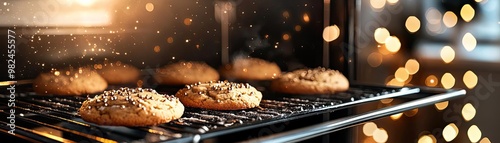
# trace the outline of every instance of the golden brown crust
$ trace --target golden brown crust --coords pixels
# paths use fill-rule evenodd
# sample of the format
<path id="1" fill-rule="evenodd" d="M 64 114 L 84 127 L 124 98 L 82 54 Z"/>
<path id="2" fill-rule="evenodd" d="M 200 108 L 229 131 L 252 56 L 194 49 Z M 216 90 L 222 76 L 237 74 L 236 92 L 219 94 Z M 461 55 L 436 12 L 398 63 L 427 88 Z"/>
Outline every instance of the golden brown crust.
<path id="1" fill-rule="evenodd" d="M 190 84 L 198 82 L 205 82 L 210 81 L 219 80 L 219 73 L 214 69 L 205 63 L 203 62 L 197 62 L 193 61 L 189 62 L 182 61 L 180 62 L 174 63 L 166 66 L 157 70 L 155 78 L 160 84 L 175 85 L 181 85 Z"/>
<path id="2" fill-rule="evenodd" d="M 185 106 L 191 107 L 208 109 L 217 110 L 238 110 L 252 108 L 259 106 L 262 96 L 261 92 L 260 92 L 250 85 L 249 84 L 226 82 L 219 81 L 217 82 L 211 82 L 199 83 L 190 85 L 186 85 L 186 87 L 178 91 L 176 95 Z"/>
<path id="3" fill-rule="evenodd" d="M 78 95 L 93 94 L 98 93 L 104 91 L 107 87 L 107 82 L 94 70 L 86 67 L 74 68 L 70 67 L 69 69 L 63 70 L 58 70 L 54 69 L 49 72 L 45 73 L 41 73 L 33 82 L 33 87 L 35 92 L 41 94 L 67 95 Z"/>
<path id="4" fill-rule="evenodd" d="M 116 90 L 111 90 L 97 96 L 84 101 L 78 112 L 85 121 L 91 122 L 102 125 L 129 126 L 151 126 L 163 123 L 166 123 L 179 118 L 183 115 L 184 107 L 180 101 L 175 97 L 171 95 L 165 95 L 159 94 L 154 90 L 137 88 L 133 89 L 129 88 L 123 88 Z"/>
<path id="5" fill-rule="evenodd" d="M 347 90 L 349 87 L 349 83 L 346 77 L 341 73 L 339 71 L 322 68 L 317 68 L 313 69 L 301 69 L 290 72 L 283 75 L 277 79 L 272 82 L 271 87 L 274 91 L 293 94 L 330 94 L 338 92 Z"/>
<path id="6" fill-rule="evenodd" d="M 227 64 L 222 67 L 221 68 L 221 73 L 225 78 L 229 79 L 252 80 L 269 80 L 277 78 L 281 73 L 280 69 L 276 63 L 266 61 L 261 59 L 255 58 L 238 58 L 240 59 L 235 59 L 235 61 L 231 64 Z"/>
<path id="7" fill-rule="evenodd" d="M 114 62 L 110 62 L 106 61 L 102 64 L 98 64 L 94 65 L 94 68 L 97 69 L 98 73 L 110 84 L 118 84 L 135 83 L 138 81 L 140 74 L 140 70 L 135 67 L 131 65 L 122 63 L 120 61 Z"/>

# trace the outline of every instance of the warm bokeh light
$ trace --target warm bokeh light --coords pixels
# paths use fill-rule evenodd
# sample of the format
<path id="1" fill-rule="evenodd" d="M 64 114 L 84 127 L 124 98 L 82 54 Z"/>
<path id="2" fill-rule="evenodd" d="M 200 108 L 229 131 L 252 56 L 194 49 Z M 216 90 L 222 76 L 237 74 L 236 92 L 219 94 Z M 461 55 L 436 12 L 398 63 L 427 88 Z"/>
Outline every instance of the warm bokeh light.
<path id="1" fill-rule="evenodd" d="M 440 102 L 435 104 L 436 109 L 441 111 L 442 110 L 446 109 L 448 107 L 449 103 L 449 101 L 443 101 L 445 102 Z"/>
<path id="2" fill-rule="evenodd" d="M 387 3 L 391 5 L 393 5 L 397 3 L 398 3 L 399 0 L 387 0 Z"/>
<path id="3" fill-rule="evenodd" d="M 151 3 L 147 3 L 145 6 L 145 7 L 148 12 L 152 12 L 154 9 L 154 5 Z"/>
<path id="4" fill-rule="evenodd" d="M 443 88 L 448 89 L 452 88 L 455 84 L 455 79 L 452 74 L 448 73 L 446 73 L 442 76 L 441 81 L 441 83 L 443 87 Z"/>
<path id="5" fill-rule="evenodd" d="M 370 0 L 370 3 L 371 7 L 377 10 L 379 10 L 383 8 L 385 6 L 386 0 Z"/>
<path id="6" fill-rule="evenodd" d="M 445 63 L 449 63 L 453 61 L 455 57 L 455 51 L 449 46 L 444 46 L 441 50 L 440 55 L 442 59 Z"/>
<path id="7" fill-rule="evenodd" d="M 393 120 L 396 120 L 400 118 L 402 118 L 400 117 L 404 114 L 403 113 L 400 113 L 392 115 L 389 117 Z"/>
<path id="8" fill-rule="evenodd" d="M 290 13 L 288 11 L 284 11 L 282 14 L 282 16 L 286 19 L 288 19 L 290 17 Z"/>
<path id="9" fill-rule="evenodd" d="M 171 42 L 172 44 L 174 40 L 173 37 L 168 37 L 167 39 L 167 43 L 171 44 Z"/>
<path id="10" fill-rule="evenodd" d="M 475 11 L 472 7 L 471 5 L 467 4 L 465 4 L 462 8 L 460 12 L 460 14 L 463 20 L 467 22 L 469 22 L 473 19 L 475 15 Z"/>
<path id="11" fill-rule="evenodd" d="M 406 28 L 410 33 L 414 33 L 418 31 L 420 29 L 421 25 L 420 21 L 417 17 L 413 16 L 409 16 L 406 21 L 405 24 Z"/>
<path id="12" fill-rule="evenodd" d="M 374 122 L 368 122 L 364 124 L 363 127 L 363 133 L 367 136 L 372 136 L 374 132 L 378 127 L 377 126 Z"/>
<path id="13" fill-rule="evenodd" d="M 481 130 L 475 125 L 473 125 L 468 129 L 467 134 L 468 136 L 470 141 L 473 142 L 478 142 L 480 139 L 482 135 Z"/>
<path id="14" fill-rule="evenodd" d="M 407 70 L 410 75 L 412 75 L 418 72 L 419 71 L 419 67 L 420 65 L 418 61 L 414 59 L 410 59 L 406 62 L 405 67 L 406 71 Z"/>
<path id="15" fill-rule="evenodd" d="M 477 44 L 476 38 L 470 33 L 466 33 L 463 37 L 462 39 L 462 43 L 465 49 L 470 52 L 470 51 L 474 50 Z"/>
<path id="16" fill-rule="evenodd" d="M 444 128 L 442 133 L 443 137 L 445 140 L 445 141 L 450 142 L 456 138 L 459 132 L 459 130 L 457 126 L 453 123 L 448 124 L 445 128 Z"/>
<path id="17" fill-rule="evenodd" d="M 377 45 L 378 52 L 383 55 L 388 55 L 392 53 L 390 52 L 389 52 L 385 46 L 385 44 L 381 45 Z"/>
<path id="18" fill-rule="evenodd" d="M 374 33 L 374 37 L 376 41 L 377 42 L 381 44 L 384 44 L 386 39 L 390 36 L 390 32 L 385 28 L 377 28 Z"/>
<path id="19" fill-rule="evenodd" d="M 485 137 L 478 142 L 480 143 L 491 143 L 491 142 L 488 137 Z"/>
<path id="20" fill-rule="evenodd" d="M 469 71 L 466 72 L 463 77 L 463 81 L 466 86 L 470 89 L 474 88 L 477 84 L 478 83 L 478 79 L 477 75 L 473 72 L 469 70 Z"/>
<path id="21" fill-rule="evenodd" d="M 160 51 L 160 46 L 155 46 L 154 48 L 154 52 L 159 53 Z"/>
<path id="22" fill-rule="evenodd" d="M 375 131 L 373 133 L 373 139 L 378 143 L 383 143 L 387 142 L 388 138 L 388 134 L 386 130 L 382 128 L 377 128 L 379 129 L 375 129 Z"/>
<path id="23" fill-rule="evenodd" d="M 443 16 L 443 22 L 446 27 L 450 28 L 454 27 L 457 23 L 458 21 L 458 17 L 451 11 L 447 11 Z"/>
<path id="24" fill-rule="evenodd" d="M 302 30 L 300 29 L 302 29 L 300 25 L 296 25 L 294 28 L 294 30 L 298 32 Z"/>
<path id="25" fill-rule="evenodd" d="M 425 80 L 425 85 L 430 87 L 434 87 L 434 86 L 438 85 L 438 78 L 434 75 L 429 75 Z"/>
<path id="26" fill-rule="evenodd" d="M 432 8 L 427 9 L 425 16 L 427 20 L 427 22 L 434 25 L 439 24 L 440 24 L 440 22 L 442 18 L 441 12 L 435 8 L 431 7 Z"/>
<path id="27" fill-rule="evenodd" d="M 328 26 L 324 28 L 323 35 L 323 39 L 328 42 L 330 42 L 337 39 L 340 35 L 340 30 L 338 26 L 336 25 L 332 25 L 334 26 Z"/>
<path id="28" fill-rule="evenodd" d="M 412 117 L 416 115 L 418 112 L 418 108 L 417 108 L 403 112 L 405 116 L 406 115 L 408 117 Z"/>
<path id="29" fill-rule="evenodd" d="M 471 103 L 468 103 L 464 105 L 462 109 L 462 117 L 463 117 L 465 121 L 469 121 L 473 119 L 476 114 L 476 110 L 472 105 Z"/>
<path id="30" fill-rule="evenodd" d="M 389 98 L 385 99 L 381 99 L 380 102 L 384 104 L 388 104 L 392 102 L 393 100 L 393 98 Z"/>
<path id="31" fill-rule="evenodd" d="M 431 136 L 433 135 L 424 135 L 419 138 L 417 143 L 435 143 L 435 142 Z"/>
<path id="32" fill-rule="evenodd" d="M 290 35 L 288 34 L 283 34 L 282 38 L 284 38 L 282 39 L 286 41 L 290 39 Z"/>
<path id="33" fill-rule="evenodd" d="M 183 22 L 184 24 L 188 26 L 192 24 L 192 19 L 190 18 L 185 18 Z"/>
<path id="34" fill-rule="evenodd" d="M 304 22 L 308 23 L 310 20 L 309 16 L 306 12 L 303 16 L 303 18 Z"/>
<path id="35" fill-rule="evenodd" d="M 391 36 L 389 37 L 385 40 L 385 45 L 388 51 L 393 52 L 391 53 L 395 53 L 399 51 L 401 47 L 400 39 L 395 36 Z"/>
<path id="36" fill-rule="evenodd" d="M 399 81 L 399 82 L 403 82 L 407 80 L 409 78 L 409 74 L 407 70 L 403 67 L 401 67 L 397 69 L 394 75 L 395 75 L 395 79 Z"/>
<path id="37" fill-rule="evenodd" d="M 401 87 L 405 85 L 405 82 L 401 82 L 397 80 L 395 78 L 391 79 L 390 81 L 388 81 L 386 85 L 392 86 Z"/>
<path id="38" fill-rule="evenodd" d="M 380 66 L 383 61 L 383 56 L 380 54 L 376 52 L 374 52 L 368 55 L 370 56 L 367 57 L 367 61 L 370 66 L 372 67 L 376 67 Z"/>

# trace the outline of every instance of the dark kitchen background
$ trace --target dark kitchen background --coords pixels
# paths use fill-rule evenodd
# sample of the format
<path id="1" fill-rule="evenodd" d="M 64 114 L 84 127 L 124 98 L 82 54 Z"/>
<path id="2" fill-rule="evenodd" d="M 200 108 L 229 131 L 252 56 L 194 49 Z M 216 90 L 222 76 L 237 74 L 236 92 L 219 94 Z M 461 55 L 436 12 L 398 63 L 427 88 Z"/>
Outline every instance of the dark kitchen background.
<path id="1" fill-rule="evenodd" d="M 93 65 L 97 66 L 105 60 L 119 61 L 132 64 L 144 70 L 152 69 L 181 60 L 201 60 L 216 68 L 238 57 L 257 57 L 278 63 L 283 72 L 299 68 L 324 66 L 342 71 L 352 81 L 393 86 L 423 86 L 449 89 L 454 88 L 468 89 L 466 97 L 404 112 L 369 122 L 351 129 L 353 141 L 366 143 L 377 142 L 417 142 L 422 143 L 445 142 L 473 142 L 488 143 L 500 140 L 495 134 L 500 132 L 500 117 L 497 113 L 500 89 L 500 8 L 500 0 L 422 0 L 350 0 L 341 1 L 319 0 L 192 0 L 185 1 L 165 0 L 110 0 L 106 1 L 90 0 L 8 0 L 0 2 L 0 19 L 2 59 L 9 59 L 7 51 L 8 30 L 14 30 L 16 35 L 15 74 L 17 82 L 28 81 L 36 77 L 38 73 L 61 67 Z M 354 109 L 360 113 L 399 103 L 398 99 L 387 99 Z M 7 64 L 2 64 L 0 75 L 7 75 Z M 7 85 L 10 78 L 2 76 L 0 84 Z"/>

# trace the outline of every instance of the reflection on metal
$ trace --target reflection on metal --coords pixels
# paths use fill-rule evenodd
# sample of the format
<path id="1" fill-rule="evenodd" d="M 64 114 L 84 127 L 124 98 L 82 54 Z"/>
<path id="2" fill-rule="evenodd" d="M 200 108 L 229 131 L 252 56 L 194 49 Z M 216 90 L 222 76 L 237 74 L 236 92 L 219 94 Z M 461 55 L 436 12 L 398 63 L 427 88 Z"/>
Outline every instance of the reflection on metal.
<path id="1" fill-rule="evenodd" d="M 303 128 L 293 130 L 286 132 L 275 134 L 263 137 L 256 139 L 249 140 L 248 142 L 261 142 L 265 143 L 284 142 L 297 142 L 305 140 L 340 130 L 357 125 L 364 122 L 394 114 L 421 107 L 429 105 L 433 105 L 435 103 L 451 99 L 457 97 L 465 95 L 466 91 L 464 90 L 460 90 L 456 91 L 450 91 L 446 93 L 438 94 L 419 99 L 396 105 L 379 109 L 364 113 L 333 120 L 310 126 Z"/>

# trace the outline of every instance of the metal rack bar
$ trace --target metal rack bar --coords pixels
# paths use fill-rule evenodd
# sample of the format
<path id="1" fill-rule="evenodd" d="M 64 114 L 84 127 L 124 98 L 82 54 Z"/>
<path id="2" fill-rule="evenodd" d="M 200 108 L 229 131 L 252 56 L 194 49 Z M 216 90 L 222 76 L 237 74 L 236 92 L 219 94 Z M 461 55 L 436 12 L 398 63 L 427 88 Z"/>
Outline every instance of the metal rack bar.
<path id="1" fill-rule="evenodd" d="M 364 122 L 402 112 L 416 108 L 434 104 L 435 103 L 440 102 L 467 94 L 465 90 L 459 90 L 457 91 L 451 91 L 446 93 L 438 94 L 423 98 L 392 106 L 383 108 L 360 114 L 346 117 L 310 126 L 268 136 L 244 141 L 245 142 L 253 143 L 254 142 L 268 143 L 287 142 L 297 142 L 316 137 L 340 130 L 360 124 Z"/>

